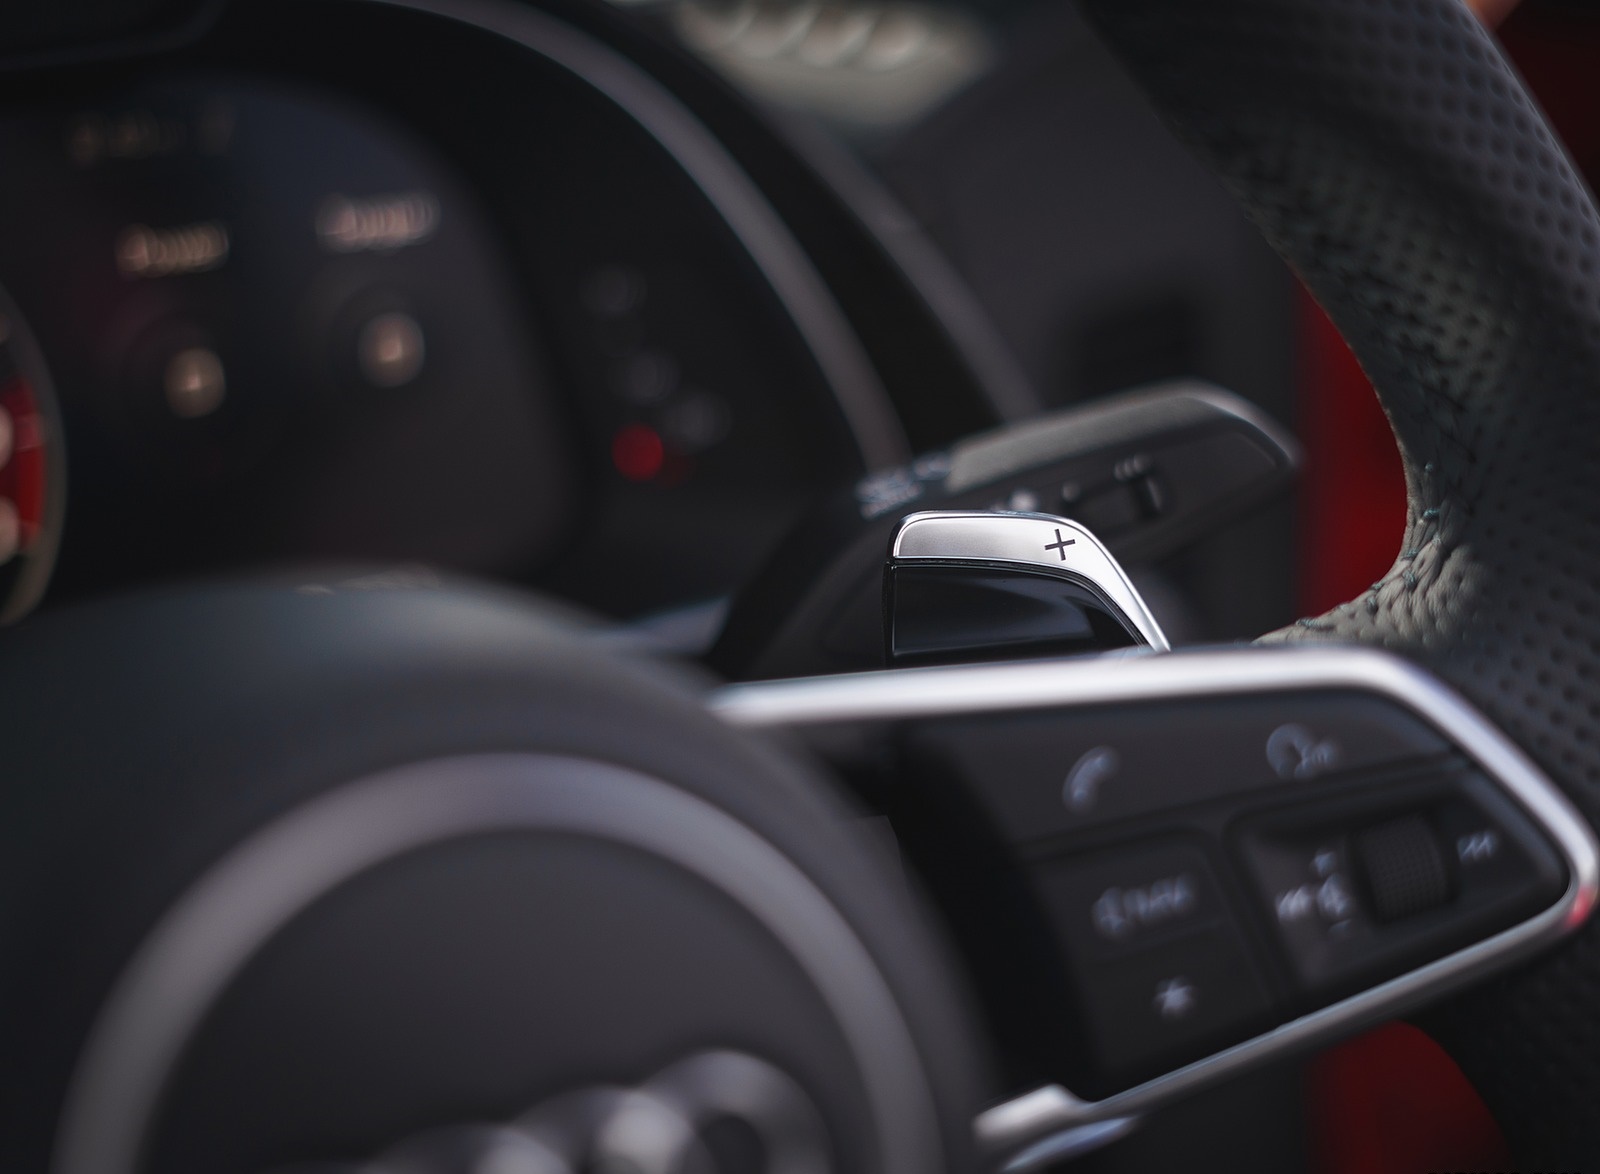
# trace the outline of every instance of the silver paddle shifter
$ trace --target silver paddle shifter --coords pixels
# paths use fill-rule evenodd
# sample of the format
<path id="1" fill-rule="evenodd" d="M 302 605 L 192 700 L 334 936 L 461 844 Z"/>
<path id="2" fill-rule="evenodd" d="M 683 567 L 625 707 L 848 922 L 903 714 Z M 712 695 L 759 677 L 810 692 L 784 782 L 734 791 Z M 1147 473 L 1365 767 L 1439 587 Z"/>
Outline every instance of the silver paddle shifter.
<path id="1" fill-rule="evenodd" d="M 912 513 L 902 521 L 893 538 L 885 571 L 885 641 L 887 662 L 898 665 L 1099 651 L 1144 646 L 1165 652 L 1170 644 L 1120 564 L 1087 528 L 1069 519 L 1046 514 L 974 511 Z"/>

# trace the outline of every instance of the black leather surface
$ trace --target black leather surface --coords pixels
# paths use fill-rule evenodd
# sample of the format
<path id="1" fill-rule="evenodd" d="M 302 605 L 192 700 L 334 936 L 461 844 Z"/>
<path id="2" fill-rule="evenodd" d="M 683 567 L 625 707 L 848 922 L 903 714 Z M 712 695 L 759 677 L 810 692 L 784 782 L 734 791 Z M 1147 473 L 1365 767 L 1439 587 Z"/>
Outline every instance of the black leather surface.
<path id="1" fill-rule="evenodd" d="M 1360 598 L 1270 638 L 1355 641 L 1386 646 L 1422 661 L 1478 704 L 1555 777 L 1592 820 L 1600 813 L 1600 596 L 1600 513 L 1594 481 L 1600 458 L 1600 230 L 1592 198 L 1494 41 L 1457 0 L 1089 0 L 1083 6 L 1176 130 L 1234 193 L 1331 314 L 1378 388 L 1406 459 L 1411 516 L 1394 569 Z M 1593 923 L 1556 955 L 1447 1007 L 1433 1025 L 1497 1112 L 1522 1162 L 1584 1164 L 1600 1160 L 1600 924 Z"/>

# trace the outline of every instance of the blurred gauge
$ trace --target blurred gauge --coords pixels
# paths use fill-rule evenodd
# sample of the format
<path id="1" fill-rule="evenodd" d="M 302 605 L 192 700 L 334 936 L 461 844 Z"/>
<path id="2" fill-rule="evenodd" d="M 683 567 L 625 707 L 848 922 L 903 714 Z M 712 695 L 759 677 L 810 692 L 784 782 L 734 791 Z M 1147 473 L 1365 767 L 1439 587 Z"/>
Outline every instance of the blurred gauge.
<path id="1" fill-rule="evenodd" d="M 33 607 L 45 590 L 54 563 L 64 505 L 64 473 L 60 427 L 51 383 L 32 337 L 14 304 L 0 291 L 0 623 L 11 623 Z"/>

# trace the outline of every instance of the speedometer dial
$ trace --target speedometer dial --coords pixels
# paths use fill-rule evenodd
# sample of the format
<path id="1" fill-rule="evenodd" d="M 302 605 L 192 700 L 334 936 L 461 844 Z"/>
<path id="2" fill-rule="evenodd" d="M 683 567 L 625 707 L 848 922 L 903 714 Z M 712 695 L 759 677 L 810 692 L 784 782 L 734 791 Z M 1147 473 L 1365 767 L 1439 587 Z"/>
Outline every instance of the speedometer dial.
<path id="1" fill-rule="evenodd" d="M 35 343 L 16 307 L 4 293 L 0 291 L 0 623 L 9 623 L 27 612 L 43 593 L 54 563 L 64 505 L 64 473 L 59 422 L 50 381 Z"/>

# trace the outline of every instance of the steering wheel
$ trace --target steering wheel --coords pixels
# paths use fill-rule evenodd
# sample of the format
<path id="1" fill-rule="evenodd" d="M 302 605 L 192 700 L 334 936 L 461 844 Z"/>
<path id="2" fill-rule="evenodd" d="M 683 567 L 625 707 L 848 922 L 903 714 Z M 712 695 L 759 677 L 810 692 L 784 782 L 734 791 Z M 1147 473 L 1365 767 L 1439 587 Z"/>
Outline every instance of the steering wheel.
<path id="1" fill-rule="evenodd" d="M 476 588 L 358 579 L 200 586 L 149 593 L 39 616 L 7 637 L 0 659 L 6 773 L 0 796 L 0 1166 L 65 1174 L 131 1174 L 138 1170 L 571 1170 L 627 1161 L 642 1170 L 713 1169 L 760 1145 L 772 1168 L 914 1173 L 972 1167 L 972 1116 L 993 1091 L 983 1032 L 921 900 L 802 752 L 728 728 L 705 711 L 705 680 L 608 648 L 603 635 L 550 607 Z M 1600 813 L 1600 609 L 1593 606 L 1600 514 L 1579 479 L 1600 460 L 1600 219 L 1581 181 L 1495 44 L 1456 0 L 1086 0 L 1090 16 L 1184 138 L 1231 188 L 1314 292 L 1360 356 L 1393 420 L 1407 468 L 1411 519 L 1395 569 L 1363 597 L 1269 639 L 1377 644 L 1420 662 L 1469 698 L 1554 778 L 1592 823 Z M 1599 928 L 1592 924 L 1557 951 L 1436 1011 L 1435 1029 L 1484 1093 L 1522 1156 L 1567 1162 L 1600 1156 Z M 741 1126 L 718 1133 L 685 1128 L 736 1105 Z"/>
<path id="2" fill-rule="evenodd" d="M 1592 197 L 1498 46 L 1463 5 L 1444 0 L 1323 4 L 1315 1 L 1192 3 L 1091 3 L 1092 17 L 1178 132 L 1225 183 L 1330 314 L 1372 380 L 1395 429 L 1406 471 L 1409 519 L 1396 564 L 1364 596 L 1268 639 L 1378 644 L 1420 662 L 1469 698 L 1550 773 L 1592 823 L 1600 813 L 1600 748 L 1593 727 L 1600 662 L 1600 616 L 1593 593 L 1600 510 L 1576 484 L 1600 447 L 1600 225 Z M 1556 955 L 1442 1009 L 1431 1025 L 1489 1102 L 1521 1159 L 1537 1164 L 1600 1156 L 1600 1126 L 1592 1110 L 1600 1080 L 1600 1035 L 1589 1007 L 1600 984 L 1600 936 L 1592 926 Z"/>

